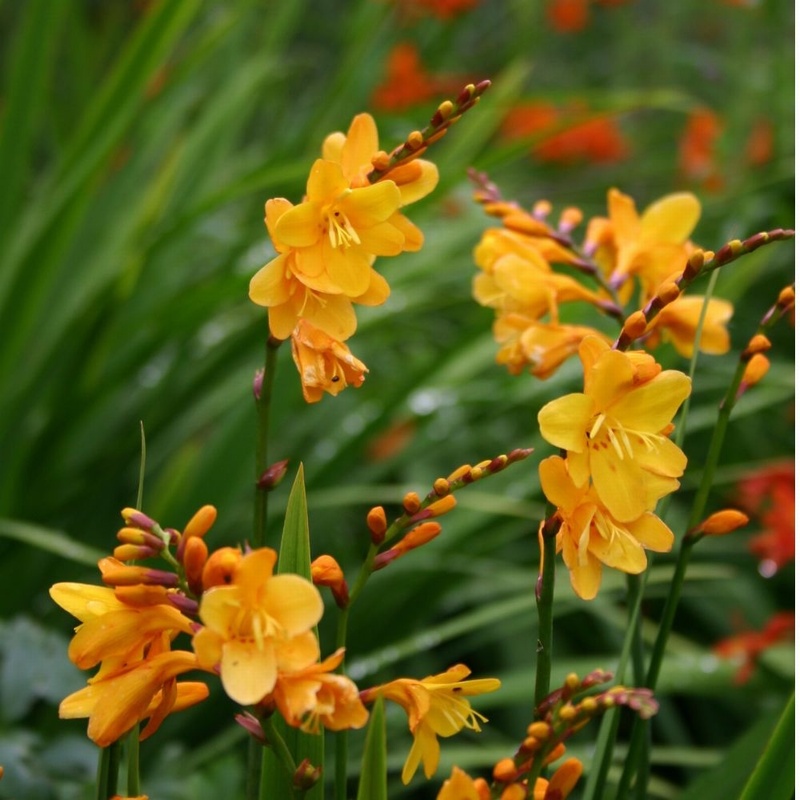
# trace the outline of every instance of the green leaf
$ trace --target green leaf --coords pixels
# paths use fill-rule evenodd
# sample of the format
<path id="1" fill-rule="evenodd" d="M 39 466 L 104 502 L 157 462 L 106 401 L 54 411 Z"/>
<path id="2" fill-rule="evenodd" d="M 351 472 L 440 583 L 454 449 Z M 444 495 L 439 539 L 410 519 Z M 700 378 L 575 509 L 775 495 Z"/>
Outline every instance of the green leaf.
<path id="1" fill-rule="evenodd" d="M 374 704 L 371 714 L 370 721 L 367 731 L 363 753 L 361 771 L 357 800 L 387 800 L 388 796 L 387 781 L 387 752 L 385 718 L 383 699 L 379 696 Z"/>
<path id="2" fill-rule="evenodd" d="M 45 551 L 51 552 L 64 558 L 83 564 L 94 566 L 106 553 L 96 549 L 77 542 L 63 532 L 42 527 L 31 523 L 8 519 L 0 519 L 0 536 L 16 540 Z"/>
<path id="3" fill-rule="evenodd" d="M 793 796 L 795 775 L 794 764 L 795 743 L 794 738 L 794 694 L 792 694 L 768 743 L 742 793 L 740 800 L 754 800 L 768 796 L 776 800 L 787 800 Z"/>
<path id="4" fill-rule="evenodd" d="M 277 567 L 277 572 L 297 574 L 311 580 L 309 529 L 303 467 L 301 463 L 288 499 Z M 286 724 L 282 718 L 275 718 L 275 727 L 283 738 L 297 765 L 306 758 L 313 766 L 324 765 L 324 739 L 322 734 L 314 735 L 305 733 Z M 292 797 L 291 776 L 286 775 L 279 761 L 270 750 L 265 750 L 263 761 L 264 776 L 261 787 L 268 787 L 270 791 L 267 797 Z M 324 783 L 320 781 L 304 795 L 307 800 L 324 800 Z"/>

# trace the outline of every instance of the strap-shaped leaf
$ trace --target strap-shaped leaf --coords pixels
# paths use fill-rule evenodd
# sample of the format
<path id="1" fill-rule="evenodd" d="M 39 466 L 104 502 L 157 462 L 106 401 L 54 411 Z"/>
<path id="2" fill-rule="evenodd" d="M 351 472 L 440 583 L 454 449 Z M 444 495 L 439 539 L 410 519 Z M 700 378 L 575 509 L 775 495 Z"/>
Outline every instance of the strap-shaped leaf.
<path id="1" fill-rule="evenodd" d="M 387 800 L 388 796 L 387 783 L 387 752 L 385 718 L 383 698 L 378 697 L 372 709 L 363 752 L 360 779 L 357 800 Z"/>

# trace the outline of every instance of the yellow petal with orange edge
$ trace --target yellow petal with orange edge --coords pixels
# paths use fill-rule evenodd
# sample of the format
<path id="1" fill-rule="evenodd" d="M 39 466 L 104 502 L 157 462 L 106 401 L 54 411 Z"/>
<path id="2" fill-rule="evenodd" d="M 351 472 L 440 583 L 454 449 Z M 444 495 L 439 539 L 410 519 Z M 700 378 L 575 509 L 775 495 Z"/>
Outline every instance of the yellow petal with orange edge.
<path id="1" fill-rule="evenodd" d="M 269 609 L 270 616 L 283 628 L 287 635 L 292 636 L 306 632 L 318 622 L 323 612 L 323 603 L 319 590 L 309 581 L 297 575 L 281 574 L 270 579 L 263 588 L 263 606 Z"/>
<path id="2" fill-rule="evenodd" d="M 641 238 L 644 243 L 655 242 L 664 242 L 676 244 L 682 244 L 687 240 L 696 226 L 701 214 L 701 206 L 699 200 L 694 194 L 687 192 L 680 192 L 665 196 L 649 205 L 644 211 L 640 219 L 641 227 Z"/>
<path id="3" fill-rule="evenodd" d="M 548 403 L 540 409 L 537 418 L 543 438 L 554 446 L 573 452 L 581 452 L 586 449 L 586 434 L 594 409 L 594 403 L 591 397 L 580 393 L 573 393 L 554 400 Z"/>

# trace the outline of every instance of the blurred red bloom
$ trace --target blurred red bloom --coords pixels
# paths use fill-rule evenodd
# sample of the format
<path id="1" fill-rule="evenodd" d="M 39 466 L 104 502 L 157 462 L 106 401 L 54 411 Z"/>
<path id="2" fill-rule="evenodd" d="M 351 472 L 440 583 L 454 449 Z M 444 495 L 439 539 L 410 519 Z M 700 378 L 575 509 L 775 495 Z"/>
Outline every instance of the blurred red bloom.
<path id="1" fill-rule="evenodd" d="M 723 183 L 716 156 L 717 143 L 723 129 L 722 122 L 716 113 L 707 108 L 697 108 L 689 114 L 686 125 L 679 141 L 679 170 L 682 177 L 690 181 L 700 184 L 709 191 L 719 190 Z"/>
<path id="2" fill-rule="evenodd" d="M 573 104 L 564 109 L 546 101 L 532 101 L 517 106 L 508 113 L 503 123 L 502 132 L 505 138 L 511 140 L 541 135 L 531 150 L 535 158 L 544 161 L 566 164 L 584 161 L 599 163 L 620 161 L 627 157 L 630 150 L 628 142 L 618 125 L 616 118 L 609 115 L 592 115 L 581 104 Z"/>
<path id="3" fill-rule="evenodd" d="M 402 11 L 420 14 L 427 14 L 443 20 L 449 20 L 472 9 L 478 4 L 478 0 L 396 0 Z"/>
<path id="4" fill-rule="evenodd" d="M 750 540 L 749 550 L 761 560 L 759 570 L 763 576 L 769 577 L 795 558 L 795 470 L 793 461 L 789 461 L 766 467 L 742 479 L 737 485 L 737 501 L 753 517 L 761 522 L 764 529 Z"/>
<path id="5" fill-rule="evenodd" d="M 431 74 L 425 69 L 417 47 L 411 42 L 399 42 L 390 51 L 387 57 L 384 80 L 374 89 L 371 102 L 376 109 L 382 111 L 400 111 L 431 100 L 432 98 L 456 92 L 463 86 L 465 81 L 457 77 L 442 77 Z"/>
<path id="6" fill-rule="evenodd" d="M 778 642 L 794 639 L 795 619 L 795 612 L 778 612 L 771 617 L 761 631 L 746 631 L 724 639 L 718 642 L 713 649 L 719 657 L 741 660 L 742 664 L 734 677 L 735 683 L 740 684 L 744 683 L 752 676 L 758 657 L 764 650 Z"/>
<path id="7" fill-rule="evenodd" d="M 588 22 L 588 0 L 551 0 L 547 7 L 547 19 L 555 31 L 562 33 L 567 33 L 579 31 L 585 28 Z"/>
<path id="8" fill-rule="evenodd" d="M 769 119 L 763 117 L 756 119 L 750 134 L 746 146 L 746 158 L 749 164 L 756 167 L 764 165 L 771 160 L 774 148 L 774 127 L 772 123 Z"/>

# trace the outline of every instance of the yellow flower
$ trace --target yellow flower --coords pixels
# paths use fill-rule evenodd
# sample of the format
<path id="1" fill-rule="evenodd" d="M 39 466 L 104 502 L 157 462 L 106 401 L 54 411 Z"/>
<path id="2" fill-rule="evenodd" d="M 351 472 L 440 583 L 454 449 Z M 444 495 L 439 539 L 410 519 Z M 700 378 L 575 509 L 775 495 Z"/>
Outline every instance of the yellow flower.
<path id="1" fill-rule="evenodd" d="M 704 301 L 702 296 L 681 296 L 661 310 L 647 328 L 653 334 L 647 343 L 649 347 L 657 343 L 659 338 L 672 342 L 677 352 L 688 359 L 693 354 L 695 337 Z M 715 298 L 710 298 L 707 306 L 699 341 L 699 351 L 711 354 L 725 354 L 730 348 L 730 337 L 725 326 L 733 314 L 733 306 L 727 301 Z"/>
<path id="2" fill-rule="evenodd" d="M 570 579 L 574 590 L 583 600 L 595 598 L 600 585 L 602 564 L 632 574 L 641 573 L 647 567 L 646 549 L 667 553 L 672 547 L 674 536 L 670 529 L 654 514 L 645 511 L 638 519 L 621 523 L 602 505 L 594 488 L 588 484 L 578 487 L 571 480 L 564 460 L 557 456 L 551 456 L 540 463 L 539 472 L 543 492 L 549 501 L 557 507 L 562 523 L 558 536 L 558 545 L 570 574 Z"/>
<path id="3" fill-rule="evenodd" d="M 176 676 L 198 667 L 197 659 L 193 653 L 169 650 L 169 636 L 164 634 L 159 641 L 151 643 L 144 657 L 112 656 L 104 660 L 98 673 L 88 681 L 88 685 L 65 698 L 59 706 L 59 717 L 64 718 L 89 718 L 88 737 L 100 747 L 109 746 L 142 720 L 150 717 L 150 721 L 140 735 L 141 740 L 154 733 L 168 713 L 194 705 L 207 697 L 209 688 L 203 683 L 194 682 L 176 683 Z"/>
<path id="4" fill-rule="evenodd" d="M 539 412 L 538 419 L 542 436 L 550 443 L 567 451 L 567 468 L 574 485 L 583 486 L 590 478 L 600 501 L 618 521 L 627 522 L 634 521 L 653 508 L 655 500 L 676 489 L 678 485 L 676 478 L 682 475 L 686 465 L 686 455 L 664 434 L 671 430 L 671 420 L 692 389 L 689 377 L 675 370 L 663 371 L 652 357 L 641 352 L 625 353 L 613 350 L 598 338 L 589 336 L 579 346 L 579 354 L 584 366 L 584 392 L 567 395 L 545 405 Z"/>
<path id="5" fill-rule="evenodd" d="M 408 784 L 422 761 L 425 776 L 430 778 L 437 768 L 440 752 L 437 736 L 448 737 L 457 733 L 465 727 L 479 732 L 479 720 L 485 723 L 487 719 L 472 709 L 466 697 L 493 691 L 500 687 L 500 681 L 493 678 L 463 681 L 471 672 L 466 666 L 459 664 L 442 673 L 417 680 L 403 678 L 362 692 L 362 699 L 368 702 L 380 695 L 402 706 L 409 717 L 409 728 L 415 739 L 402 772 L 402 782 Z"/>
<path id="6" fill-rule="evenodd" d="M 335 395 L 351 384 L 357 388 L 363 384 L 367 367 L 353 355 L 345 344 L 328 335 L 325 331 L 316 328 L 306 320 L 300 320 L 291 337 L 292 355 L 301 377 L 303 394 L 307 403 L 319 402 L 324 392 Z"/>
<path id="7" fill-rule="evenodd" d="M 595 257 L 606 269 L 612 285 L 619 287 L 631 276 L 638 275 L 648 296 L 669 276 L 682 270 L 691 249 L 688 240 L 700 217 L 701 207 L 696 195 L 686 192 L 670 194 L 650 204 L 641 215 L 637 212 L 632 198 L 615 189 L 608 191 L 609 220 L 606 227 L 601 221 L 590 223 L 588 242 L 591 247 L 593 239 L 600 244 Z"/>
<path id="8" fill-rule="evenodd" d="M 140 652 L 166 632 L 173 636 L 179 632 L 192 634 L 192 622 L 173 606 L 165 604 L 141 606 L 130 605 L 119 599 L 111 588 L 75 583 L 59 583 L 50 588 L 50 595 L 55 602 L 81 621 L 69 646 L 68 653 L 70 660 L 82 669 L 88 669 L 110 657 L 129 657 Z"/>
<path id="9" fill-rule="evenodd" d="M 318 733 L 321 725 L 328 729 L 336 731 L 348 728 L 362 728 L 368 720 L 368 713 L 359 696 L 358 689 L 350 679 L 343 675 L 332 673 L 341 662 L 344 655 L 342 648 L 322 662 L 314 662 L 294 672 L 279 673 L 273 694 L 273 699 L 284 719 L 291 725 L 311 733 Z"/>
<path id="10" fill-rule="evenodd" d="M 194 636 L 193 645 L 201 667 L 211 670 L 218 666 L 223 686 L 229 697 L 243 705 L 256 704 L 274 688 L 279 669 L 289 672 L 305 666 L 316 658 L 318 647 L 313 628 L 322 616 L 323 604 L 318 590 L 307 580 L 297 575 L 271 575 L 278 555 L 271 548 L 262 548 L 245 554 L 233 570 L 231 585 L 213 587 L 204 593 L 200 604 L 199 615 L 205 627 Z"/>

